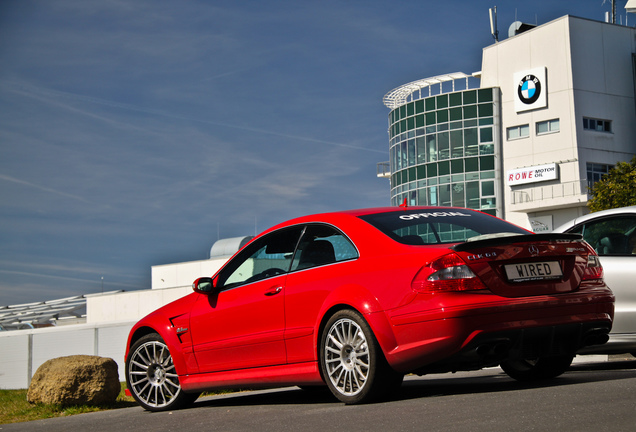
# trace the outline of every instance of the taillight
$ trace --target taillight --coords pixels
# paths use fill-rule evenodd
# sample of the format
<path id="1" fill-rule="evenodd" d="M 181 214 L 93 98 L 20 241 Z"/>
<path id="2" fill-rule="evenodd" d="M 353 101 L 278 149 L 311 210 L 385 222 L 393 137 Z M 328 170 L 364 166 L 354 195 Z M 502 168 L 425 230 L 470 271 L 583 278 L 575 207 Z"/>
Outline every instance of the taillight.
<path id="1" fill-rule="evenodd" d="M 598 256 L 591 254 L 587 258 L 587 264 L 585 268 L 583 273 L 582 280 L 597 280 L 603 278 L 603 269 Z"/>
<path id="2" fill-rule="evenodd" d="M 487 289 L 481 281 L 458 255 L 454 253 L 450 253 L 439 258 L 421 268 L 412 281 L 412 287 L 415 291 L 433 293 L 437 292 L 460 291 Z"/>

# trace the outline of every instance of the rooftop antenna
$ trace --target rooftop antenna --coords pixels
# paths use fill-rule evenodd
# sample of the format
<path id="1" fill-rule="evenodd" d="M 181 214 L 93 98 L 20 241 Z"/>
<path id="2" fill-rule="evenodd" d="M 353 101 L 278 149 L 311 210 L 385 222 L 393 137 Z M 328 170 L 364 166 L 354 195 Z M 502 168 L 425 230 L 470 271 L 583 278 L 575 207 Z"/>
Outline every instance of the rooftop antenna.
<path id="1" fill-rule="evenodd" d="M 610 16 L 608 20 L 608 13 L 606 13 L 606 22 L 610 22 L 614 24 L 616 23 L 616 7 L 615 0 L 610 0 L 611 2 L 611 13 L 609 13 Z M 606 2 L 608 0 L 603 0 L 602 7 Z"/>
<path id="2" fill-rule="evenodd" d="M 611 1 L 612 7 L 612 23 L 615 24 L 616 22 L 616 5 L 615 0 L 613 0 Z"/>
<path id="3" fill-rule="evenodd" d="M 499 34 L 497 27 L 497 8 L 495 5 L 494 7 L 489 9 L 489 13 L 490 23 L 491 33 L 494 38 L 497 43 L 498 41 L 498 32 Z"/>

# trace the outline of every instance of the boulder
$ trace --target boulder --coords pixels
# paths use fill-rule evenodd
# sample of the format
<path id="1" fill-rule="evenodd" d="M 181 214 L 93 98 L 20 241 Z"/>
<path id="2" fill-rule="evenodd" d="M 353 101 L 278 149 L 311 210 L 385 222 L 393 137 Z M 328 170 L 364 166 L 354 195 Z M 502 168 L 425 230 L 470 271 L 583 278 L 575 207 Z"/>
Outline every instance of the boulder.
<path id="1" fill-rule="evenodd" d="M 113 404 L 120 392 L 121 387 L 118 374 L 118 366 L 113 359 L 96 356 L 82 355 L 75 355 L 48 360 L 40 366 L 33 377 L 27 393 L 27 400 L 31 403 L 54 404 L 63 406 L 80 405 L 104 405 Z"/>

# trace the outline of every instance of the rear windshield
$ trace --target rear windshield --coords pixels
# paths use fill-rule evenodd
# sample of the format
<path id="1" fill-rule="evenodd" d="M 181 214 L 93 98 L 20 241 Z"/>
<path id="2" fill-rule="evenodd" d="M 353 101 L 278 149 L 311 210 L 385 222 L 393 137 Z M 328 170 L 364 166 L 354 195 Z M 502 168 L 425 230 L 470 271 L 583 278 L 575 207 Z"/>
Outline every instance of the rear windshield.
<path id="1" fill-rule="evenodd" d="M 528 234 L 528 231 L 495 217 L 465 209 L 454 209 L 446 211 L 437 209 L 415 209 L 406 211 L 388 212 L 358 216 L 401 244 L 423 245 L 464 242 L 468 239 L 502 233 L 519 234 Z"/>

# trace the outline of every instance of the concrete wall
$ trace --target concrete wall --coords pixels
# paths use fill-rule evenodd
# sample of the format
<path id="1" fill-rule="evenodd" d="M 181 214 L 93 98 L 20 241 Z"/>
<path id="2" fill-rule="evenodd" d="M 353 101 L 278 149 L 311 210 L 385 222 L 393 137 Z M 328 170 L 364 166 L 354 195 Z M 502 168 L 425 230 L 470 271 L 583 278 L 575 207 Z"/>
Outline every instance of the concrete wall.
<path id="1" fill-rule="evenodd" d="M 162 306 L 193 292 L 191 286 L 189 285 L 184 287 L 171 288 L 159 290 L 147 290 L 133 291 L 95 297 L 91 297 L 87 298 L 87 323 L 96 324 L 123 321 L 136 321 Z"/>
<path id="2" fill-rule="evenodd" d="M 152 267 L 152 289 L 117 293 L 106 295 L 87 297 L 87 323 L 81 324 L 35 329 L 0 332 L 0 389 L 14 389 L 27 388 L 33 375 L 46 360 L 64 356 L 83 354 L 100 356 L 113 358 L 118 365 L 120 381 L 125 381 L 125 366 L 124 359 L 126 343 L 129 331 L 138 320 L 160 307 L 192 292 L 191 284 L 197 277 L 214 275 L 221 266 L 228 260 L 224 258 L 156 266 Z"/>
<path id="3" fill-rule="evenodd" d="M 69 326 L 0 332 L 0 389 L 21 389 L 28 388 L 31 379 L 39 367 L 47 360 L 59 357 L 82 354 L 89 355 L 95 355 L 112 358 L 118 365 L 120 381 L 125 381 L 125 366 L 124 359 L 127 336 L 135 322 L 121 322 L 105 324 L 81 324 Z"/>

